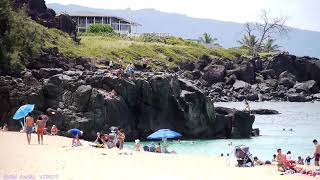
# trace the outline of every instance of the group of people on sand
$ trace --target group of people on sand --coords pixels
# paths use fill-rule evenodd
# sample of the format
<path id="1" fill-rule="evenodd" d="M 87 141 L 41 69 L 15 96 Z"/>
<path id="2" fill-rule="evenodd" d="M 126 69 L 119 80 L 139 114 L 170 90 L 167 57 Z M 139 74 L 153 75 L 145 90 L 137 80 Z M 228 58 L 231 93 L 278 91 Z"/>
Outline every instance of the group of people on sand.
<path id="1" fill-rule="evenodd" d="M 28 115 L 26 118 L 24 126 L 22 130 L 23 131 L 25 131 L 27 136 L 27 141 L 30 146 L 31 138 L 31 134 L 34 132 L 36 132 L 38 137 L 38 144 L 43 144 L 43 136 L 45 133 L 49 133 L 47 131 L 46 124 L 48 120 L 48 116 L 46 115 L 39 116 L 35 122 L 33 117 L 31 113 L 28 113 Z M 58 131 L 58 129 L 54 124 L 51 129 L 51 135 L 57 135 Z"/>
<path id="2" fill-rule="evenodd" d="M 283 150 L 279 148 L 277 151 L 277 155 L 273 155 L 273 162 L 276 162 L 277 164 L 278 171 L 288 173 L 298 173 L 307 174 L 315 176 L 320 174 L 320 172 L 318 171 L 313 171 L 309 170 L 296 166 L 296 164 L 303 165 L 304 165 L 304 160 L 300 155 L 296 161 L 292 159 L 292 155 L 290 151 L 287 152 L 287 154 L 283 154 L 282 151 Z M 310 165 L 310 161 L 314 158 L 315 160 L 315 166 L 320 166 L 319 162 L 320 154 L 320 145 L 316 139 L 314 139 L 313 142 L 315 146 L 315 149 L 313 157 L 308 156 L 305 161 L 308 164 L 306 165 Z"/>
<path id="3" fill-rule="evenodd" d="M 161 153 L 172 154 L 176 154 L 176 152 L 174 150 L 170 151 L 168 149 L 169 146 L 167 142 L 167 139 L 164 138 L 162 141 L 163 142 L 161 146 L 161 143 L 159 142 L 155 145 L 153 142 L 150 144 L 143 146 L 143 150 L 147 152 Z M 141 144 L 140 146 L 140 143 L 139 145 L 140 141 L 138 138 L 136 141 L 135 139 L 134 150 L 136 151 L 140 151 Z"/>
<path id="4" fill-rule="evenodd" d="M 102 148 L 106 147 L 110 149 L 116 147 L 120 149 L 123 149 L 124 144 L 125 140 L 125 133 L 124 129 L 120 128 L 116 128 L 110 131 L 112 132 L 108 134 L 103 134 L 99 132 L 97 132 L 97 136 L 95 141 L 93 142 L 96 144 L 92 145 L 95 147 Z"/>

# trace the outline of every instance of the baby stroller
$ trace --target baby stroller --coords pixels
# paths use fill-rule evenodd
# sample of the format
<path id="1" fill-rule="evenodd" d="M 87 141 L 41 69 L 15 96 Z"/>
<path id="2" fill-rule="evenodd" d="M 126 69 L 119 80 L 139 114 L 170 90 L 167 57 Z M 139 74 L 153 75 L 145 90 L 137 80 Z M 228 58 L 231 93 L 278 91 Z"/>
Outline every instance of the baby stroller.
<path id="1" fill-rule="evenodd" d="M 254 166 L 254 162 L 252 156 L 252 155 L 249 150 L 249 148 L 248 146 L 240 145 L 239 146 L 235 146 L 235 148 L 232 153 L 233 154 L 234 154 L 237 160 L 237 167 L 252 167 Z"/>

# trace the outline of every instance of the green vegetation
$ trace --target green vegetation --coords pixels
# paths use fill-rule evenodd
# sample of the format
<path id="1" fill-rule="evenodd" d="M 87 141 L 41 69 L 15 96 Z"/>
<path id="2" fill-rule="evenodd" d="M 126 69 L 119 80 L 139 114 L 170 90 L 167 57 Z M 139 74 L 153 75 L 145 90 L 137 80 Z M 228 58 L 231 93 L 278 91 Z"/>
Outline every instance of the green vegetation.
<path id="1" fill-rule="evenodd" d="M 116 61 L 121 56 L 124 60 L 123 65 L 131 62 L 140 63 L 142 58 L 148 58 L 152 67 L 156 70 L 161 68 L 158 62 L 165 64 L 170 67 L 176 66 L 179 61 L 187 59 L 192 60 L 197 60 L 205 55 L 210 56 L 225 57 L 230 59 L 234 59 L 246 53 L 246 50 L 217 48 L 206 48 L 195 42 L 176 37 L 160 37 L 152 35 L 148 35 L 136 37 L 130 37 L 124 36 L 114 33 L 106 33 L 97 30 L 80 34 L 81 41 L 79 46 L 72 40 L 68 34 L 56 29 L 50 29 L 43 26 L 30 19 L 23 11 L 16 12 L 11 9 L 9 0 L 4 0 L 0 2 L 0 67 L 4 67 L 4 69 L 20 69 L 24 67 L 24 60 L 30 58 L 34 58 L 38 56 L 44 48 L 57 47 L 62 54 L 72 58 L 77 56 L 92 57 L 103 60 L 104 59 Z"/>
<path id="2" fill-rule="evenodd" d="M 197 43 L 193 44 L 193 42 L 188 46 L 189 41 L 177 38 L 180 42 L 179 45 L 173 45 L 155 42 L 143 42 L 138 39 L 134 38 L 135 39 L 117 37 L 117 38 L 105 36 L 87 36 L 81 36 L 81 42 L 79 47 L 77 47 L 77 54 L 83 56 L 96 57 L 100 59 L 110 59 L 116 61 L 117 58 L 122 57 L 124 58 L 125 63 L 133 62 L 137 63 L 141 63 L 141 60 L 144 56 L 152 61 L 155 60 L 160 61 L 171 67 L 176 65 L 177 62 L 187 59 L 192 60 L 197 60 L 204 55 L 222 57 L 226 57 L 230 59 L 235 59 L 241 55 L 246 53 L 246 50 L 232 49 L 217 48 L 211 49 L 205 48 Z M 155 69 L 160 68 L 154 65 L 154 67 Z"/>
<path id="3" fill-rule="evenodd" d="M 216 46 L 220 46 L 218 42 L 217 44 L 218 39 L 213 37 L 209 34 L 208 33 L 204 33 L 202 37 L 200 37 L 201 41 L 206 44 L 212 44 Z"/>
<path id="4" fill-rule="evenodd" d="M 114 33 L 114 31 L 112 27 L 110 26 L 112 25 L 106 24 L 94 24 L 90 25 L 87 31 L 90 33 L 110 33 L 110 34 Z"/>

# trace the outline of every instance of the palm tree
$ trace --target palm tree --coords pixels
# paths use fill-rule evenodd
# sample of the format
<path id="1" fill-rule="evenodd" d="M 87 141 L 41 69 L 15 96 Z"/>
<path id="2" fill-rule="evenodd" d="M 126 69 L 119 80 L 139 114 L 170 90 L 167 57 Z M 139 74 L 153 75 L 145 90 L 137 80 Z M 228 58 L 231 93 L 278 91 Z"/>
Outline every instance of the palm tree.
<path id="1" fill-rule="evenodd" d="M 249 54 L 254 56 L 257 55 L 258 51 L 257 53 L 258 40 L 259 41 L 256 37 L 257 36 L 251 35 L 244 35 L 242 39 L 239 41 L 238 42 L 241 46 L 241 48 L 247 49 L 249 50 Z"/>
<path id="2" fill-rule="evenodd" d="M 218 44 L 217 41 L 218 39 L 213 37 L 208 33 L 205 32 L 202 37 L 200 37 L 201 42 L 203 42 L 205 44 L 211 44 L 215 46 L 220 46 L 219 42 Z"/>
<path id="3" fill-rule="evenodd" d="M 275 45 L 275 40 L 270 38 L 263 44 L 263 50 L 266 52 L 274 52 L 279 51 L 280 46 L 276 44 Z"/>

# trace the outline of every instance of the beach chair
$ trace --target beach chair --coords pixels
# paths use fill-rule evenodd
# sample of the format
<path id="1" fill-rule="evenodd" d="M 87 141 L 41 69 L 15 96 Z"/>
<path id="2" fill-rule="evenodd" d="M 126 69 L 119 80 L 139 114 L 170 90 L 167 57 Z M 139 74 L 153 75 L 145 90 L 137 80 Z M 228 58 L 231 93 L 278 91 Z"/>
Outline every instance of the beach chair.
<path id="1" fill-rule="evenodd" d="M 239 146 L 235 146 L 234 150 L 233 150 L 232 154 L 234 154 L 237 159 L 237 163 L 236 166 L 239 167 L 252 167 L 254 166 L 254 162 L 253 160 L 251 152 L 250 154 L 249 148 L 248 146 L 240 145 Z"/>

